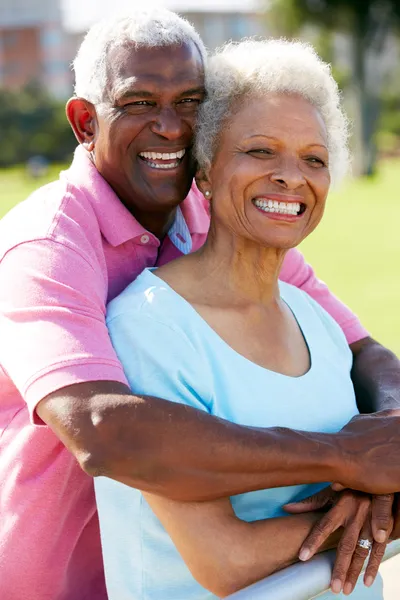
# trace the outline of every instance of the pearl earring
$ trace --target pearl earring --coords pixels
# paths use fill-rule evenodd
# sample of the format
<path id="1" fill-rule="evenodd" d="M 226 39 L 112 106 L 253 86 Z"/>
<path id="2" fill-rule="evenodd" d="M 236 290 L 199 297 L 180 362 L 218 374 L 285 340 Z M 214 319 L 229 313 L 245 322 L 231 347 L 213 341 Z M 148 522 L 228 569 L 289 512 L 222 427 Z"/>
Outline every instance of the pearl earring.
<path id="1" fill-rule="evenodd" d="M 212 193 L 208 190 L 204 192 L 206 193 L 205 194 L 206 198 L 209 198 L 211 194 Z"/>

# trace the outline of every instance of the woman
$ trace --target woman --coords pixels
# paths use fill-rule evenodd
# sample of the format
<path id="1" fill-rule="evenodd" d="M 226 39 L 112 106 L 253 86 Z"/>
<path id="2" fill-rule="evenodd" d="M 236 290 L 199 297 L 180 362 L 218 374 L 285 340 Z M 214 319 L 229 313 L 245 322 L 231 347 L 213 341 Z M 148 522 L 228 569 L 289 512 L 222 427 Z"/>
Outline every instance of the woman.
<path id="1" fill-rule="evenodd" d="M 287 250 L 299 244 L 317 226 L 322 217 L 332 177 L 341 177 L 348 163 L 346 120 L 340 108 L 338 90 L 329 70 L 308 46 L 280 41 L 250 42 L 227 46 L 212 59 L 209 72 L 209 95 L 200 112 L 196 152 L 199 165 L 198 186 L 211 204 L 211 229 L 204 248 L 156 270 L 146 270 L 109 308 L 108 324 L 112 340 L 134 392 L 181 402 L 223 418 L 253 427 L 284 427 L 325 432 L 337 431 L 357 413 L 354 392 L 350 377 L 351 353 L 338 325 L 306 294 L 277 280 Z M 304 485 L 253 492 L 218 501 L 184 504 L 140 492 L 103 477 L 95 481 L 109 599 L 194 600 L 225 596 L 295 561 L 302 543 L 319 517 L 315 513 L 284 516 L 283 506 L 321 489 L 324 485 Z M 360 598 L 382 598 L 380 581 L 369 588 L 362 588 Z M 366 497 L 359 496 L 359 508 L 366 519 L 369 506 Z M 336 546 L 339 537 L 332 536 L 322 549 Z M 329 473 L 321 473 L 321 481 L 329 480 Z"/>

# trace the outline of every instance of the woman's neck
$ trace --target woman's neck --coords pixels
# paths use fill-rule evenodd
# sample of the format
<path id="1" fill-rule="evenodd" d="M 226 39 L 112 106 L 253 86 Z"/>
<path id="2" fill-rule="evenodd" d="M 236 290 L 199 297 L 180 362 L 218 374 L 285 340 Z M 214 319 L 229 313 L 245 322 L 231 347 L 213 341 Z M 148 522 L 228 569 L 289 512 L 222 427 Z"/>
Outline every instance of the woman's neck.
<path id="1" fill-rule="evenodd" d="M 219 297 L 233 298 L 235 302 L 261 304 L 267 304 L 278 296 L 278 278 L 285 255 L 287 251 L 280 249 L 263 247 L 253 241 L 235 236 L 230 231 L 211 225 L 209 235 L 204 246 L 190 258 L 196 273 L 196 280 L 206 289 L 212 289 L 214 282 L 217 287 Z"/>

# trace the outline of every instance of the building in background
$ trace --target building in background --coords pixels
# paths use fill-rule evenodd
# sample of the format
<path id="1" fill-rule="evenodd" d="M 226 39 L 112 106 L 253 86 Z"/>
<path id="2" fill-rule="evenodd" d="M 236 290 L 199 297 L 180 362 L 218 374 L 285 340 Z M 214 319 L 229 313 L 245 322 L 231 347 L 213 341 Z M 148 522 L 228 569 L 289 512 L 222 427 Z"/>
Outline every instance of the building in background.
<path id="1" fill-rule="evenodd" d="M 87 0 L 83 5 L 82 0 L 0 0 L 0 87 L 17 89 L 34 81 L 39 83 L 52 95 L 63 100 L 72 94 L 73 76 L 70 66 L 85 32 L 93 23 L 102 18 L 113 15 L 117 11 L 128 11 L 137 0 Z M 265 34 L 265 19 L 259 14 L 258 7 L 262 0 L 150 0 L 150 4 L 161 5 L 180 13 L 194 24 L 210 50 L 230 39 L 237 40 L 243 37 Z"/>
<path id="2" fill-rule="evenodd" d="M 59 0 L 1 0 L 0 5 L 0 87 L 15 89 L 22 87 L 32 82 L 37 82 L 50 92 L 55 97 L 64 98 L 71 94 L 73 80 L 70 65 L 76 46 L 75 36 L 66 32 L 62 20 Z"/>
<path id="3" fill-rule="evenodd" d="M 213 50 L 228 40 L 238 40 L 244 37 L 259 36 L 267 35 L 266 19 L 259 9 L 261 3 L 256 0 L 215 0 L 211 2 L 204 0 L 193 0 L 189 2 L 182 0 L 170 0 L 165 3 L 170 8 L 178 12 L 192 23 L 200 34 L 205 44 L 209 50 Z"/>
<path id="4" fill-rule="evenodd" d="M 243 37 L 266 34 L 265 28 L 266 20 L 262 14 L 269 0 L 147 0 L 146 6 L 161 6 L 177 12 L 193 23 L 203 39 L 207 47 L 211 50 L 230 39 L 237 40 Z M 69 31 L 82 32 L 92 25 L 97 20 L 115 15 L 116 11 L 122 12 L 127 11 L 138 3 L 142 4 L 142 0 L 93 0 L 86 0 L 82 10 L 82 0 L 62 0 L 64 11 L 64 24 Z"/>
<path id="5" fill-rule="evenodd" d="M 71 94 L 73 85 L 73 76 L 70 66 L 85 32 L 94 22 L 118 11 L 128 10 L 136 0 L 115 0 L 111 3 L 107 0 L 89 0 L 84 4 L 79 0 L 0 0 L 0 87 L 18 89 L 34 81 L 39 83 L 52 95 L 63 100 Z M 261 17 L 258 10 L 259 0 L 153 0 L 154 4 L 164 6 L 180 13 L 195 25 L 206 45 L 211 50 L 229 39 L 237 40 L 243 37 L 265 34 L 265 19 Z"/>

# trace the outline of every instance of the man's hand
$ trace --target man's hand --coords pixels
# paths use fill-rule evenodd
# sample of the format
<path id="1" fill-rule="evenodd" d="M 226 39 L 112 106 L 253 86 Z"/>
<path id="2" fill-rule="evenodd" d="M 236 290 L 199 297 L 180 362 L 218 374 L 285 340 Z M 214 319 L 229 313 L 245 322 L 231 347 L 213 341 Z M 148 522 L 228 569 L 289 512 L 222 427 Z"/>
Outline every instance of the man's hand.
<path id="1" fill-rule="evenodd" d="M 393 529 L 390 535 L 389 540 L 390 541 L 396 540 L 400 538 L 400 493 L 396 493 L 394 498 L 393 509 L 393 518 L 394 520 Z"/>
<path id="2" fill-rule="evenodd" d="M 336 492 L 329 487 L 316 494 L 300 502 L 289 504 L 284 507 L 287 512 L 296 513 L 315 511 L 321 509 L 329 509 L 315 526 L 304 542 L 299 554 L 300 560 L 307 560 L 313 556 L 329 536 L 339 528 L 343 528 L 343 533 L 338 546 L 336 559 L 332 575 L 331 586 L 333 592 L 338 593 L 343 590 L 345 594 L 349 594 L 353 591 L 369 551 L 357 545 L 360 539 L 373 540 L 371 518 L 376 518 L 375 529 L 383 524 L 381 518 L 382 514 L 386 515 L 388 505 L 390 505 L 390 516 L 393 503 L 393 497 L 388 496 L 376 503 L 374 517 L 371 499 L 368 495 L 348 490 Z M 365 584 L 370 586 L 375 579 L 386 548 L 386 541 L 393 525 L 393 519 L 390 518 L 389 528 L 385 533 L 385 541 L 381 543 L 373 542 L 371 553 L 364 579 Z"/>
<path id="3" fill-rule="evenodd" d="M 351 488 L 368 493 L 381 495 L 395 493 L 400 490 L 400 409 L 391 409 L 367 415 L 357 415 L 335 436 L 344 456 L 343 471 L 338 482 L 345 488 Z"/>

